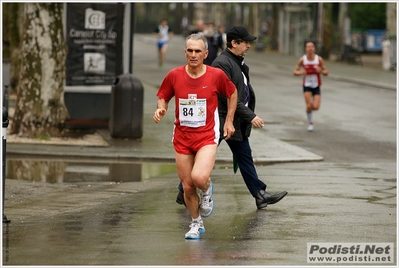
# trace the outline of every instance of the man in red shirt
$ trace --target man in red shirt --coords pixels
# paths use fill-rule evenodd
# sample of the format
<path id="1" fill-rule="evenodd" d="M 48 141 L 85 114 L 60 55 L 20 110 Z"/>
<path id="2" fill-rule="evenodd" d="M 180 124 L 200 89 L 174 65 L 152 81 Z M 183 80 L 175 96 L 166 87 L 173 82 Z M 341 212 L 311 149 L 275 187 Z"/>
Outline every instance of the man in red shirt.
<path id="1" fill-rule="evenodd" d="M 155 123 L 159 123 L 166 113 L 169 101 L 175 96 L 175 116 L 173 136 L 172 140 L 175 150 L 177 171 L 183 186 L 185 203 L 192 217 L 191 228 L 185 235 L 185 239 L 198 239 L 205 230 L 202 218 L 209 217 L 213 211 L 213 200 L 212 196 L 213 186 L 210 176 L 215 163 L 217 147 L 220 138 L 218 106 L 218 94 L 223 94 L 229 99 L 227 117 L 223 127 L 225 139 L 229 139 L 235 130 L 233 124 L 234 115 L 237 103 L 237 91 L 235 86 L 228 78 L 222 70 L 203 64 L 203 60 L 207 57 L 208 51 L 206 38 L 198 34 L 192 34 L 186 40 L 185 54 L 187 61 L 187 65 L 176 68 L 170 71 L 164 79 L 157 93 L 158 98 L 157 107 L 153 118 Z M 196 193 L 199 188 L 200 198 Z"/>

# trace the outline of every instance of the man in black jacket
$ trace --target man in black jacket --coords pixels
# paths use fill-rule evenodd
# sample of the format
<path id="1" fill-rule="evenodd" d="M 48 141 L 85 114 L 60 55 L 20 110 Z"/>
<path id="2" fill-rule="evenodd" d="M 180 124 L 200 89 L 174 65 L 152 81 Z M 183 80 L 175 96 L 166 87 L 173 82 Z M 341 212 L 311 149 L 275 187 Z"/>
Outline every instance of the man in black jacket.
<path id="1" fill-rule="evenodd" d="M 266 192 L 267 185 L 259 179 L 253 162 L 252 151 L 248 140 L 252 127 L 261 128 L 264 126 L 264 121 L 254 113 L 256 100 L 254 91 L 250 83 L 249 72 L 249 68 L 244 62 L 244 57 L 247 53 L 250 47 L 250 42 L 255 40 L 257 37 L 250 35 L 244 27 L 238 26 L 234 26 L 227 34 L 227 48 L 213 61 L 212 66 L 223 70 L 233 83 L 235 84 L 238 91 L 238 101 L 234 121 L 235 132 L 230 139 L 226 141 L 237 163 L 247 188 L 255 199 L 255 202 L 258 209 L 264 208 L 268 205 L 277 203 L 288 194 L 286 191 L 274 195 Z M 220 125 L 223 125 L 227 114 L 227 99 L 219 94 L 219 108 L 218 106 Z M 184 204 L 184 198 L 182 202 L 182 191 L 179 185 L 179 193 L 177 197 L 176 202 L 180 204 Z"/>

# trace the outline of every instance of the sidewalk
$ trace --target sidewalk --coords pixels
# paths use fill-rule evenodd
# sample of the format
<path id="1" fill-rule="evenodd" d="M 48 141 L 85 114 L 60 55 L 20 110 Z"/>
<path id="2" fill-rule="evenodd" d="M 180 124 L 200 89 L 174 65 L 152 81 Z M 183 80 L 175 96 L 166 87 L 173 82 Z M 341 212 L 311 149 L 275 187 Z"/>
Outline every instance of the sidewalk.
<path id="1" fill-rule="evenodd" d="M 7 141 L 7 155 L 33 156 L 66 158 L 89 158 L 93 160 L 99 160 L 99 159 L 112 161 L 119 160 L 128 160 L 174 162 L 174 150 L 171 140 L 173 120 L 173 113 L 168 113 L 161 124 L 155 124 L 152 120 L 153 110 L 153 106 L 156 101 L 154 93 L 156 89 L 149 84 L 142 82 L 145 89 L 144 103 L 144 107 L 152 107 L 148 109 L 144 108 L 143 138 L 137 140 L 127 139 L 115 139 L 111 137 L 109 129 L 97 129 L 97 136 L 86 137 L 87 142 L 93 141 L 93 144 L 87 143 L 83 145 L 79 140 L 70 139 L 60 144 L 43 141 L 40 143 L 27 142 L 23 143 L 19 142 L 13 142 L 14 139 L 8 138 L 11 142 Z M 255 163 L 261 164 L 285 162 L 320 161 L 324 159 L 320 156 L 316 155 L 301 148 L 268 136 L 265 134 L 264 130 L 254 129 L 251 135 L 251 143 L 253 147 L 260 148 L 253 153 Z M 217 163 L 232 163 L 232 155 L 226 143 L 222 142 L 218 149 L 217 158 Z M 98 134 L 106 141 L 98 144 Z"/>
<path id="2" fill-rule="evenodd" d="M 144 86 L 143 137 L 138 140 L 112 139 L 107 129 L 99 129 L 93 139 L 98 139 L 99 134 L 107 143 L 96 143 L 90 144 L 90 139 L 83 145 L 70 138 L 67 142 L 56 144 L 44 141 L 38 145 L 31 142 L 22 143 L 14 141 L 10 138 L 7 142 L 7 154 L 31 156 L 80 157 L 89 157 L 93 159 L 98 159 L 119 160 L 117 159 L 148 161 L 174 161 L 174 152 L 171 140 L 173 117 L 172 113 L 167 114 L 162 123 L 155 125 L 152 119 L 156 98 L 155 93 L 165 74 L 165 70 L 154 70 L 152 65 L 139 64 L 141 69 L 134 67 L 135 73 L 140 79 Z M 254 129 L 251 135 L 251 146 L 258 149 L 253 152 L 255 163 L 264 164 L 269 163 L 310 161 L 321 161 L 323 158 L 296 146 L 287 143 L 273 137 L 268 136 L 264 130 Z M 335 79 L 343 81 L 351 81 L 356 83 L 388 89 L 396 91 L 396 73 L 378 69 L 328 61 L 327 64 L 330 75 L 323 79 Z M 279 69 L 291 72 L 297 60 L 297 57 L 266 53 L 252 52 L 246 58 L 246 62 L 261 64 L 267 68 Z M 229 163 L 233 160 L 231 154 L 226 144 L 222 143 L 218 149 L 217 162 Z M 141 46 L 145 47 L 156 42 L 151 35 L 135 35 L 135 47 Z M 181 37 L 174 37 L 170 45 L 170 50 L 181 50 L 183 43 Z M 256 72 L 256 69 L 251 69 L 251 72 Z"/>

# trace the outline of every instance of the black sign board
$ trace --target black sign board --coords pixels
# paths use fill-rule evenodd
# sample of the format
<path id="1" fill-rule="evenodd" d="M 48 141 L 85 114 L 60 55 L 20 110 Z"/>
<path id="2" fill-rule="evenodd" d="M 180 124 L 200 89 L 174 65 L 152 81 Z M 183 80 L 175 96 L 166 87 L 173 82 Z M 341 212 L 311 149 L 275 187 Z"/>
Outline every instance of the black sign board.
<path id="1" fill-rule="evenodd" d="M 123 10 L 118 6 L 121 4 L 113 4 L 109 3 L 105 4 L 95 3 L 67 3 L 66 22 L 66 40 L 68 48 L 68 53 L 66 61 L 66 86 L 82 86 L 111 85 L 118 74 L 122 60 L 122 50 Z"/>

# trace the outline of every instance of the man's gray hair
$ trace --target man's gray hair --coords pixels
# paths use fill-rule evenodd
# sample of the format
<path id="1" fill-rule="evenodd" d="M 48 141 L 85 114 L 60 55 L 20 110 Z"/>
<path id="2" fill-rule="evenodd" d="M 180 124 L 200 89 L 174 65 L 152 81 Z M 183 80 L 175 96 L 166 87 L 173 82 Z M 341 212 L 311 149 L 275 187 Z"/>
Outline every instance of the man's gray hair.
<path id="1" fill-rule="evenodd" d="M 201 40 L 205 43 L 204 44 L 205 51 L 208 50 L 208 43 L 206 38 L 201 34 L 195 34 L 197 33 L 189 35 L 186 39 L 185 46 L 186 49 L 187 47 L 187 41 L 190 40 Z"/>

